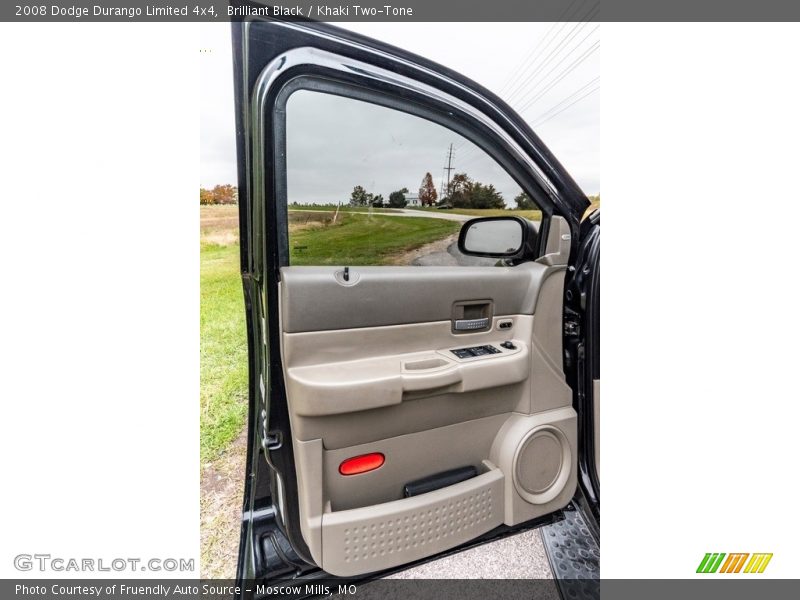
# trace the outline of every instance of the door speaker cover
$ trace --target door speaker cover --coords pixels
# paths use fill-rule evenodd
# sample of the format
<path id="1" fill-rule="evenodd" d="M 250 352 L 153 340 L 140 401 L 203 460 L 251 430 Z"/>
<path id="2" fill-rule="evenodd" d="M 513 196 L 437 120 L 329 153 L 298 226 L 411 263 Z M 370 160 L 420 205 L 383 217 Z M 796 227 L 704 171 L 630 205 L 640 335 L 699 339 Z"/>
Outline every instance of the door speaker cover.
<path id="1" fill-rule="evenodd" d="M 543 426 L 530 431 L 519 445 L 514 460 L 514 483 L 519 494 L 527 501 L 533 504 L 543 504 L 552 500 L 562 491 L 570 475 L 571 453 L 568 441 L 560 430 L 551 426 Z"/>

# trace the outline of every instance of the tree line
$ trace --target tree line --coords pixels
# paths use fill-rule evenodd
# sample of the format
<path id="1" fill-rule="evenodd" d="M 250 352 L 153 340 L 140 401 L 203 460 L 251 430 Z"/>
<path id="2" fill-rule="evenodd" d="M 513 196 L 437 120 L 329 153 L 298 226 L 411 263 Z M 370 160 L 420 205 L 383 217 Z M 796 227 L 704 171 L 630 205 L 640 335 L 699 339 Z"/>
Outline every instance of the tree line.
<path id="1" fill-rule="evenodd" d="M 226 205 L 237 204 L 238 200 L 238 188 L 229 184 L 217 185 L 210 190 L 200 187 L 200 205 Z"/>
<path id="2" fill-rule="evenodd" d="M 454 208 L 501 209 L 507 208 L 501 192 L 491 184 L 487 185 L 472 179 L 465 173 L 456 173 L 451 180 L 448 193 L 440 200 L 431 175 L 428 171 L 424 176 L 418 192 L 418 198 L 422 206 L 449 206 Z M 354 187 L 349 200 L 350 206 L 363 207 L 371 206 L 376 207 L 402 208 L 407 207 L 409 190 L 405 187 L 390 193 L 387 202 L 381 194 L 373 194 L 366 191 L 364 187 L 358 185 Z M 200 205 L 232 205 L 238 203 L 238 188 L 229 184 L 215 186 L 211 190 L 200 187 Z M 518 210 L 537 210 L 537 206 L 524 191 L 513 198 Z M 599 205 L 600 196 L 588 196 L 594 205 Z"/>
<path id="3" fill-rule="evenodd" d="M 444 196 L 439 198 L 431 173 L 427 172 L 424 176 L 418 191 L 418 199 L 421 206 L 448 206 L 454 208 L 501 209 L 506 208 L 506 203 L 501 192 L 496 189 L 493 184 L 486 184 L 472 179 L 465 173 L 456 173 L 451 180 Z M 388 202 L 384 201 L 383 195 L 370 193 L 361 184 L 354 187 L 349 200 L 351 206 L 364 206 L 399 208 L 407 206 L 408 202 L 406 196 L 410 191 L 405 187 L 390 193 Z M 519 208 L 536 208 L 526 194 L 522 193 L 515 200 Z"/>
<path id="4" fill-rule="evenodd" d="M 404 187 L 389 194 L 388 202 L 385 202 L 382 194 L 375 194 L 368 192 L 363 186 L 357 185 L 353 188 L 349 201 L 349 206 L 361 207 L 370 206 L 378 208 L 388 207 L 393 208 L 404 208 L 408 203 L 406 196 L 409 192 L 408 188 Z M 418 192 L 418 198 L 422 206 L 432 206 L 436 205 L 438 195 L 431 175 L 428 171 L 424 176 Z"/>

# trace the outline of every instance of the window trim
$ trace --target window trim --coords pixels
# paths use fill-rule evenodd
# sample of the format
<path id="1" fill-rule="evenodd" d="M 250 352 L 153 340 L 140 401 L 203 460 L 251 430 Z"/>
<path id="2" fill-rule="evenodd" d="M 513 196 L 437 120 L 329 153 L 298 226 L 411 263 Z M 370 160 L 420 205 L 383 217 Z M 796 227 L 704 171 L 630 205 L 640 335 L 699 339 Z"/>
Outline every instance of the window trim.
<path id="1" fill-rule="evenodd" d="M 512 181 L 527 193 L 531 194 L 520 180 L 523 176 L 518 172 L 513 174 L 507 164 L 503 164 L 477 142 L 487 138 L 475 135 L 473 140 L 467 135 L 474 135 L 473 131 L 452 116 L 419 104 L 403 101 L 391 95 L 314 74 L 301 74 L 288 81 L 279 91 L 275 101 L 274 144 L 273 152 L 275 157 L 275 196 L 280 220 L 278 224 L 281 237 L 279 241 L 281 252 L 281 267 L 290 265 L 290 240 L 288 230 L 288 205 L 289 207 L 287 132 L 288 105 L 291 98 L 298 92 L 304 91 L 331 95 L 396 111 L 421 119 L 448 130 L 473 143 L 501 168 Z M 545 210 L 537 204 L 537 208 L 542 214 L 542 221 L 550 217 L 545 214 Z M 537 233 L 537 257 L 545 251 L 539 245 Z"/>
<path id="2" fill-rule="evenodd" d="M 531 165 L 523 153 L 505 142 L 490 125 L 491 121 L 479 123 L 474 116 L 460 109 L 457 100 L 438 100 L 398 86 L 393 82 L 376 80 L 358 72 L 341 72 L 316 63 L 301 63 L 284 71 L 270 83 L 274 93 L 272 102 L 271 137 L 271 154 L 273 158 L 273 196 L 275 203 L 276 229 L 278 233 L 278 263 L 280 267 L 289 266 L 287 165 L 286 161 L 287 103 L 292 94 L 300 90 L 331 94 L 388 108 L 421 118 L 448 129 L 470 141 L 483 151 L 503 169 L 532 199 L 542 213 L 536 257 L 544 254 L 549 223 L 553 213 L 550 191 L 526 171 Z M 266 141 L 266 131 L 262 131 L 262 140 Z"/>

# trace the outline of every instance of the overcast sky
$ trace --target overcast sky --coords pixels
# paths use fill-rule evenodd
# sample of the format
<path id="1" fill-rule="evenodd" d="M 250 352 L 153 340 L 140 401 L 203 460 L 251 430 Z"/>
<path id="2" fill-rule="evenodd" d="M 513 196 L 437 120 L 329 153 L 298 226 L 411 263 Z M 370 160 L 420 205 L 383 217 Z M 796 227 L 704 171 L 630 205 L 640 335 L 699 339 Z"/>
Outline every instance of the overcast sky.
<path id="1" fill-rule="evenodd" d="M 596 24 L 502 23 L 356 23 L 342 26 L 419 54 L 462 73 L 498 94 L 524 117 L 588 194 L 600 193 L 599 157 L 600 153 L 599 29 Z M 288 107 L 290 142 L 288 150 L 290 201 L 309 202 L 345 201 L 355 184 L 384 195 L 405 185 L 415 193 L 426 170 L 431 172 L 439 189 L 449 143 L 456 145 L 455 172 L 465 171 L 475 179 L 496 185 L 510 205 L 520 188 L 477 148 L 456 134 L 417 117 L 339 97 L 304 92 L 291 98 Z M 201 47 L 210 51 L 199 53 L 202 63 L 200 184 L 206 188 L 221 183 L 236 183 L 232 73 L 229 25 L 202 24 Z"/>
<path id="2" fill-rule="evenodd" d="M 292 95 L 287 104 L 287 147 L 288 201 L 302 204 L 347 202 L 355 184 L 374 194 L 381 194 L 387 202 L 391 192 L 405 187 L 416 196 L 426 174 L 431 172 L 436 188 L 440 190 L 450 144 L 454 147 L 453 174 L 464 171 L 474 180 L 493 185 L 502 193 L 508 205 L 521 190 L 509 175 L 483 151 L 461 136 L 442 126 L 413 115 L 372 104 L 338 96 L 308 91 L 299 91 Z"/>

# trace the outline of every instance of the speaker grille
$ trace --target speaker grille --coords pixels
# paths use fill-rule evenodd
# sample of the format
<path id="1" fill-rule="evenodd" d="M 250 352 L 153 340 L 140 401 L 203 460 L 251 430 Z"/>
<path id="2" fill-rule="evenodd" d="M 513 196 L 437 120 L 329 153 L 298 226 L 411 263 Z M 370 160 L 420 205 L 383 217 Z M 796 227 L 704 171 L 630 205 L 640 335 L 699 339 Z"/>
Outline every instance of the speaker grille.
<path id="1" fill-rule="evenodd" d="M 528 438 L 520 452 L 517 464 L 517 479 L 521 487 L 526 491 L 533 494 L 542 493 L 551 487 L 560 473 L 562 462 L 562 452 L 560 442 L 552 433 L 545 431 L 536 433 Z"/>
<path id="2" fill-rule="evenodd" d="M 545 503 L 558 495 L 568 479 L 571 455 L 568 443 L 563 434 L 558 429 L 548 426 L 533 431 L 521 442 L 516 455 L 514 470 L 514 482 L 519 493 L 529 502 L 536 504 Z"/>

